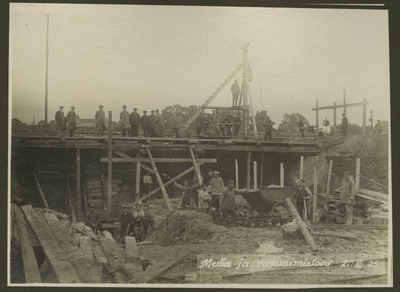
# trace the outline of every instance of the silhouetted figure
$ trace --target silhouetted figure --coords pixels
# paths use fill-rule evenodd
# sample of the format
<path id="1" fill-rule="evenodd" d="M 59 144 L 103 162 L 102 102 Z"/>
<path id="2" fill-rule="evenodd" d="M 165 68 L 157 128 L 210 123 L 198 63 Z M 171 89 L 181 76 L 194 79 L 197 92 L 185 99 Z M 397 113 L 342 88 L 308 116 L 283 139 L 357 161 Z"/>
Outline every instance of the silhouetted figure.
<path id="1" fill-rule="evenodd" d="M 241 90 L 240 92 L 240 88 L 238 84 L 238 80 L 236 79 L 232 85 L 231 87 L 232 97 L 232 105 L 234 106 L 238 106 L 238 100 Z"/>
<path id="2" fill-rule="evenodd" d="M 71 106 L 71 110 L 67 113 L 66 120 L 68 124 L 68 128 L 70 135 L 70 137 L 73 137 L 74 132 L 76 128 L 76 119 L 75 106 Z"/>
<path id="3" fill-rule="evenodd" d="M 59 110 L 56 112 L 55 117 L 57 133 L 58 136 L 63 136 L 64 130 L 66 127 L 65 122 L 65 118 L 63 110 L 64 107 L 63 106 L 59 106 Z"/>
<path id="4" fill-rule="evenodd" d="M 349 122 L 348 124 L 348 120 L 345 114 L 343 114 L 342 125 L 342 135 L 347 136 L 347 129 Z"/>
<path id="5" fill-rule="evenodd" d="M 122 132 L 122 136 L 125 137 L 128 132 L 129 135 L 130 123 L 129 118 L 129 114 L 126 110 L 127 106 L 125 105 L 121 108 L 123 108 L 123 110 L 120 114 L 120 119 Z"/>

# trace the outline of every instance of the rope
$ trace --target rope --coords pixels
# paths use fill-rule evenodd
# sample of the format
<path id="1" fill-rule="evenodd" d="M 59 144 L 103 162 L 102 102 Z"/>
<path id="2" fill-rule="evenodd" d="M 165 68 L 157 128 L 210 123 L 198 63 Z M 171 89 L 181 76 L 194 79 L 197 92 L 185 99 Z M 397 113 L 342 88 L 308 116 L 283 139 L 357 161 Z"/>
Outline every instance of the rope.
<path id="1" fill-rule="evenodd" d="M 372 182 L 374 182 L 374 183 L 379 185 L 387 189 L 388 189 L 388 187 L 373 180 L 361 174 L 360 175 L 360 176 Z"/>
<path id="2" fill-rule="evenodd" d="M 264 110 L 263 101 L 262 87 L 261 84 L 261 76 L 260 71 L 259 60 L 257 57 L 257 65 L 258 69 L 259 81 L 260 97 L 261 102 L 262 110 Z"/>

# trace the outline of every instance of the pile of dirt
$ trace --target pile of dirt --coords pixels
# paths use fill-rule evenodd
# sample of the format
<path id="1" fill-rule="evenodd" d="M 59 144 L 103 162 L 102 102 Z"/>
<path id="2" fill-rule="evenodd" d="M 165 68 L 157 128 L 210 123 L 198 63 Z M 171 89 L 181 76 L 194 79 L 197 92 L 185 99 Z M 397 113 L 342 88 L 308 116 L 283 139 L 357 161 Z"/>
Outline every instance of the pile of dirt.
<path id="1" fill-rule="evenodd" d="M 177 210 L 169 213 L 166 219 L 159 224 L 149 237 L 148 239 L 155 242 L 160 245 L 164 246 L 177 244 L 178 242 L 189 243 L 198 243 L 212 238 L 215 233 L 223 231 L 226 231 L 226 228 L 213 224 L 211 215 L 191 210 Z"/>

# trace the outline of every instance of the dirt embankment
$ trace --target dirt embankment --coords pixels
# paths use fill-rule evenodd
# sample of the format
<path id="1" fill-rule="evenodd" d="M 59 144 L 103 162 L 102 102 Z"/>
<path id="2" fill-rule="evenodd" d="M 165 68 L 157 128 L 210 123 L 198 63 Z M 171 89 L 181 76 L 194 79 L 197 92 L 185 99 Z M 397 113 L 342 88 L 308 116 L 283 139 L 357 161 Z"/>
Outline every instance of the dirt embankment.
<path id="1" fill-rule="evenodd" d="M 311 187 L 313 180 L 313 169 L 314 163 L 317 163 L 318 173 L 318 191 L 322 192 L 326 191 L 326 187 L 329 167 L 329 160 L 333 160 L 333 167 L 330 188 L 332 189 L 340 187 L 344 171 L 349 171 L 355 178 L 356 166 L 356 158 L 361 158 L 361 174 L 360 187 L 380 192 L 387 193 L 387 189 L 389 180 L 388 172 L 389 154 L 389 143 L 387 134 L 377 134 L 375 135 L 360 135 L 344 137 L 342 136 L 329 137 L 325 144 L 326 150 L 318 156 L 305 158 L 304 169 L 304 177 Z"/>

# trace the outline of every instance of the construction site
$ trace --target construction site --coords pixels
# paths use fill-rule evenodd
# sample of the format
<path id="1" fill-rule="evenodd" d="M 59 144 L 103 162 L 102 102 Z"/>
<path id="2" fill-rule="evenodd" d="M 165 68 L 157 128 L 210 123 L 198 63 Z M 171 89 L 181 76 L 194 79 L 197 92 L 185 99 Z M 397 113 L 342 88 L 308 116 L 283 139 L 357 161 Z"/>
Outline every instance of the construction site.
<path id="1" fill-rule="evenodd" d="M 78 129 L 75 137 L 58 137 L 48 130 L 28 126 L 13 131 L 11 150 L 11 190 L 10 275 L 12 283 L 139 284 L 233 284 L 384 284 L 388 282 L 389 232 L 388 226 L 390 210 L 388 133 L 371 134 L 365 131 L 366 102 L 321 108 L 316 107 L 316 129 L 319 123 L 318 110 L 334 109 L 336 122 L 336 109 L 357 106 L 364 107 L 364 133 L 345 136 L 338 134 L 322 137 L 312 133 L 303 138 L 277 135 L 270 141 L 264 141 L 256 126 L 248 84 L 247 46 L 243 46 L 244 60 L 180 129 L 179 134 L 189 133 L 184 138 L 172 137 L 122 137 L 119 129 L 110 130 L 103 137 L 96 137 L 95 133 Z M 209 212 L 201 212 L 196 207 L 182 208 L 182 189 L 185 180 L 199 188 L 208 170 L 218 170 L 223 180 L 233 179 L 236 189 L 246 190 L 235 198 L 237 218 L 230 218 L 230 226 L 221 225 L 221 215 L 214 209 Z M 283 267 L 240 272 L 202 273 L 199 269 L 199 255 L 258 255 L 281 260 L 296 256 L 300 258 L 333 258 L 330 267 Z M 198 136 L 191 133 L 190 126 L 205 109 L 240 111 L 243 118 L 243 128 L 238 138 L 214 135 Z M 134 209 L 137 202 L 145 203 L 154 221 L 145 236 L 138 237 L 134 234 L 121 235 L 120 217 L 125 207 Z M 340 200 L 340 191 L 343 175 L 348 170 L 355 184 L 356 193 L 353 224 L 344 224 Z M 243 78 L 240 102 L 236 106 L 213 107 L 211 103 L 240 71 Z M 298 189 L 295 181 L 301 178 L 314 196 L 306 208 L 306 221 L 296 211 L 294 195 Z M 90 208 L 102 217 L 94 228 L 87 224 Z M 142 183 L 145 174 L 153 177 L 156 186 L 152 189 Z M 113 114 L 109 112 L 109 129 L 112 129 Z M 161 174 L 169 174 L 166 181 Z"/>

